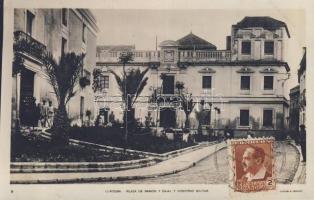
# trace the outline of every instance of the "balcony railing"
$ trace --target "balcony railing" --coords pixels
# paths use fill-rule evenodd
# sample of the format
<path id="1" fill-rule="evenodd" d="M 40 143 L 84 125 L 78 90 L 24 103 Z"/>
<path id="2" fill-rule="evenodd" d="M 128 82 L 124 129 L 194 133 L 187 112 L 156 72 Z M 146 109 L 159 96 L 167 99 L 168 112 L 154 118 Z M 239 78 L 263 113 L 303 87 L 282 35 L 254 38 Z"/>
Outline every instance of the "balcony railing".
<path id="1" fill-rule="evenodd" d="M 44 56 L 46 53 L 46 46 L 40 42 L 33 38 L 29 35 L 22 31 L 17 31 L 15 32 L 14 33 L 14 51 L 26 53 L 40 60 L 42 60 Z"/>
<path id="2" fill-rule="evenodd" d="M 133 62 L 159 62 L 160 58 L 160 51 L 140 50 L 133 50 L 131 51 L 133 54 Z M 126 53 L 123 51 L 111 51 L 109 52 L 105 52 L 97 54 L 97 62 L 119 62 L 119 57 L 122 53 Z"/>
<path id="3" fill-rule="evenodd" d="M 185 94 L 189 93 L 188 92 L 187 88 L 180 89 L 180 90 L 176 88 L 174 88 L 174 93 L 172 94 L 167 94 L 163 93 L 163 87 L 157 87 L 156 90 L 156 95 L 159 96 L 177 96 L 181 94 L 185 95 Z"/>
<path id="4" fill-rule="evenodd" d="M 201 50 L 191 51 L 186 50 L 182 51 L 179 51 L 180 61 L 181 62 L 199 62 L 218 61 L 230 61 L 231 59 L 231 51 L 226 50 L 222 50 L 206 51 Z"/>

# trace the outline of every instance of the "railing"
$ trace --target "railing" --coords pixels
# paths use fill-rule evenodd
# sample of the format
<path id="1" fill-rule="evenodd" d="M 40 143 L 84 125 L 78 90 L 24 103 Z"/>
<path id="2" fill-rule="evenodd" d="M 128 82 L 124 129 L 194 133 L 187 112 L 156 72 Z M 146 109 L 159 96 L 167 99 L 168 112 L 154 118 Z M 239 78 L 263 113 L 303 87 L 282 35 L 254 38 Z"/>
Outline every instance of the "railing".
<path id="1" fill-rule="evenodd" d="M 14 51 L 20 52 L 24 52 L 40 60 L 42 60 L 44 56 L 46 53 L 46 46 L 40 42 L 36 40 L 29 35 L 22 31 L 18 31 L 14 32 Z"/>
<path id="2" fill-rule="evenodd" d="M 134 59 L 133 62 L 159 62 L 160 58 L 160 51 L 138 50 L 134 50 L 130 51 L 132 52 L 134 57 L 132 58 Z M 119 60 L 119 56 L 125 51 L 107 51 L 109 52 L 104 52 L 97 54 L 97 62 L 118 62 Z"/>
<path id="3" fill-rule="evenodd" d="M 223 50 L 206 51 L 202 50 L 198 50 L 194 51 L 185 50 L 183 51 L 179 51 L 180 62 L 197 62 L 216 61 L 230 61 L 231 59 L 231 51 Z"/>
<path id="4" fill-rule="evenodd" d="M 199 50 L 194 51 L 188 50 L 179 50 L 179 62 L 196 62 L 217 61 L 230 61 L 231 59 L 231 51 L 225 50 L 211 50 L 213 51 Z M 160 60 L 160 51 L 138 50 L 132 50 L 133 56 L 134 54 L 134 58 L 133 62 L 159 62 Z M 121 51 L 113 51 L 111 52 L 105 52 L 98 54 L 97 55 L 97 62 L 118 62 L 119 60 L 119 56 L 123 53 L 125 52 Z"/>
<path id="5" fill-rule="evenodd" d="M 174 93 L 172 94 L 165 94 L 163 93 L 163 89 L 162 87 L 158 87 L 153 90 L 153 93 L 149 100 L 149 103 L 158 104 L 158 106 L 163 107 L 179 107 L 181 104 L 182 99 L 181 95 L 183 95 L 186 97 L 189 95 L 187 90 L 186 88 L 178 90 L 177 88 L 174 89 Z"/>
<path id="6" fill-rule="evenodd" d="M 167 94 L 163 93 L 163 87 L 157 87 L 156 90 L 157 97 L 158 95 L 161 96 L 177 96 L 181 94 L 186 95 L 188 92 L 187 88 L 180 89 L 180 90 L 176 88 L 174 88 L 174 93 L 172 94 Z"/>

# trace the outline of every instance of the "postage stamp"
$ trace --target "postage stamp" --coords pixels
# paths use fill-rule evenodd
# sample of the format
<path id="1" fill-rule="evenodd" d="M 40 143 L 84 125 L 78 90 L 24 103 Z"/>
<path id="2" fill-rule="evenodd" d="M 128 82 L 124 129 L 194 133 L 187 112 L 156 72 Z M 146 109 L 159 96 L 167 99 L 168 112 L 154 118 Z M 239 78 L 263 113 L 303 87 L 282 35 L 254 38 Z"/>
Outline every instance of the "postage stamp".
<path id="1" fill-rule="evenodd" d="M 274 138 L 254 138 L 250 139 L 244 139 L 228 140 L 229 153 L 230 183 L 231 188 L 236 192 L 255 192 L 260 191 L 271 190 L 275 189 L 276 185 L 275 178 L 275 168 L 274 143 Z"/>

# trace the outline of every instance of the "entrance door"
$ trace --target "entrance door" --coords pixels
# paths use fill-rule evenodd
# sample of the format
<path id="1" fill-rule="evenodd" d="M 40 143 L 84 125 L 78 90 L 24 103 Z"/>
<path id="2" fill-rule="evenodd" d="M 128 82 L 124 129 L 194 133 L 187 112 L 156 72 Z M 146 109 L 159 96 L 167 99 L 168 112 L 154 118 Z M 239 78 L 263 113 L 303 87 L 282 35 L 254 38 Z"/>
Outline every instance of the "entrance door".
<path id="1" fill-rule="evenodd" d="M 29 125 L 29 123 L 30 113 L 27 112 L 29 112 L 31 108 L 31 104 L 33 99 L 34 89 L 34 75 L 35 73 L 29 70 L 25 69 L 21 71 L 21 77 L 20 96 L 20 120 L 22 125 Z"/>
<path id="2" fill-rule="evenodd" d="M 163 127 L 167 128 L 168 127 L 175 127 L 176 125 L 176 111 L 174 109 L 166 108 L 168 109 L 160 110 L 160 126 Z"/>
<path id="3" fill-rule="evenodd" d="M 101 114 L 99 115 L 102 115 L 104 120 L 105 121 L 103 121 L 105 125 L 108 124 L 109 120 L 108 119 L 108 110 L 105 108 L 101 108 L 99 113 Z"/>
<path id="4" fill-rule="evenodd" d="M 168 75 L 164 77 L 163 82 L 163 94 L 174 94 L 174 76 L 170 76 Z"/>

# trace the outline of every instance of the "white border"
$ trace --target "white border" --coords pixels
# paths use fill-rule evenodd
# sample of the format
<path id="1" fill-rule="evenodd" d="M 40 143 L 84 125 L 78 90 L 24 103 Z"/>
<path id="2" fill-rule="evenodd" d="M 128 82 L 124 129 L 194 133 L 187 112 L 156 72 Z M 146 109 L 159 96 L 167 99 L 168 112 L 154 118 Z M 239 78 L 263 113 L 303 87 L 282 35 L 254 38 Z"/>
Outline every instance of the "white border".
<path id="1" fill-rule="evenodd" d="M 11 91 L 12 86 L 11 81 L 11 64 L 12 60 L 13 24 L 13 7 L 17 7 L 21 8 L 28 7 L 40 8 L 73 7 L 81 8 L 130 9 L 224 9 L 243 9 L 247 10 L 256 9 L 305 9 L 306 13 L 307 59 L 308 66 L 307 71 L 308 74 L 313 74 L 313 57 L 312 49 L 314 49 L 313 37 L 314 33 L 313 18 L 314 20 L 314 2 L 307 0 L 301 0 L 297 1 L 289 0 L 261 0 L 257 1 L 245 0 L 214 0 L 210 1 L 206 0 L 135 0 L 131 1 L 127 0 L 90 0 L 86 1 L 78 0 L 56 0 L 52 1 L 44 0 L 40 1 L 36 0 L 5 0 L 4 4 L 4 16 L 3 65 L 2 92 L 6 95 L 1 95 L 1 115 L 0 146 L 1 156 L 0 175 L 1 179 L 0 190 L 0 199 L 97 199 L 162 199 L 227 199 L 231 198 L 260 199 L 274 198 L 275 199 L 313 199 L 314 195 L 312 191 L 313 181 L 313 162 L 314 146 L 309 142 L 314 140 L 314 125 L 309 123 L 307 127 L 308 137 L 307 135 L 308 148 L 307 185 L 277 185 L 277 190 L 272 193 L 264 193 L 248 194 L 237 196 L 229 196 L 227 185 L 138 185 L 108 185 L 104 184 L 58 185 L 9 185 L 9 155 L 10 151 Z M 208 189 L 210 192 L 202 193 L 179 193 L 177 192 L 156 194 L 152 193 L 107 193 L 108 189 L 144 189 L 189 189 L 193 188 L 202 189 Z M 314 113 L 314 110 L 310 100 L 314 98 L 313 87 L 307 87 L 307 94 L 307 121 L 309 122 Z M 301 192 L 278 192 L 287 189 L 295 189 L 303 191 Z M 307 75 L 307 86 L 310 86 L 313 80 Z"/>

